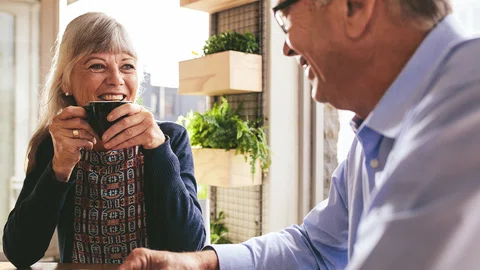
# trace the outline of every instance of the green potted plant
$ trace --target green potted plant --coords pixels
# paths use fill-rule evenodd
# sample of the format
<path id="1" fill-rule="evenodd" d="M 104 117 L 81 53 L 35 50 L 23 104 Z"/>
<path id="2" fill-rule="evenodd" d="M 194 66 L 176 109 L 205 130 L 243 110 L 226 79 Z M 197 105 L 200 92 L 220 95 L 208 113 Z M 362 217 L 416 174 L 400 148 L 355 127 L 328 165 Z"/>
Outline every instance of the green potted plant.
<path id="1" fill-rule="evenodd" d="M 271 164 L 270 152 L 264 128 L 261 124 L 262 120 L 243 120 L 240 116 L 241 106 L 236 110 L 232 109 L 224 97 L 220 105 L 215 103 L 213 107 L 202 114 L 197 112 L 190 112 L 185 117 L 181 116 L 178 122 L 184 124 L 189 134 L 193 150 L 195 173 L 197 180 L 200 184 L 206 184 L 215 186 L 232 187 L 262 184 L 262 172 L 266 173 Z"/>
<path id="2" fill-rule="evenodd" d="M 248 32 L 241 34 L 237 32 L 227 31 L 218 35 L 214 35 L 209 38 L 203 48 L 203 56 L 209 55 L 221 52 L 228 51 L 234 51 L 247 53 L 254 54 L 259 54 L 259 45 L 255 37 L 252 33 Z"/>
<path id="3" fill-rule="evenodd" d="M 226 236 L 228 232 L 229 231 L 224 222 L 225 217 L 226 217 L 224 212 L 222 211 L 221 210 L 211 223 L 210 225 L 210 229 L 211 233 L 210 238 L 211 244 L 230 244 L 232 243 Z"/>
<path id="4" fill-rule="evenodd" d="M 203 49 L 203 56 L 198 58 L 179 62 L 179 93 L 191 95 L 204 95 L 211 96 L 229 94 L 236 94 L 262 91 L 262 59 L 259 53 L 259 45 L 254 35 L 248 32 L 243 34 L 229 31 L 210 37 L 206 42 Z"/>

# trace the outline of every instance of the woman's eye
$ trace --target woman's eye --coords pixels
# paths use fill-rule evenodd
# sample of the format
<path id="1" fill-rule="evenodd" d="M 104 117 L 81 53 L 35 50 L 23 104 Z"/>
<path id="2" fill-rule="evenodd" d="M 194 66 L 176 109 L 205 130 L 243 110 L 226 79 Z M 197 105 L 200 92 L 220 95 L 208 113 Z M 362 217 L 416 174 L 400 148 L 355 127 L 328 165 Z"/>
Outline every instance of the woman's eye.
<path id="1" fill-rule="evenodd" d="M 128 70 L 135 70 L 135 67 L 131 64 L 125 64 L 124 66 L 123 64 L 123 69 Z"/>
<path id="2" fill-rule="evenodd" d="M 106 66 L 102 64 L 94 64 L 90 66 L 89 65 L 89 69 L 93 72 L 102 72 L 106 70 Z"/>

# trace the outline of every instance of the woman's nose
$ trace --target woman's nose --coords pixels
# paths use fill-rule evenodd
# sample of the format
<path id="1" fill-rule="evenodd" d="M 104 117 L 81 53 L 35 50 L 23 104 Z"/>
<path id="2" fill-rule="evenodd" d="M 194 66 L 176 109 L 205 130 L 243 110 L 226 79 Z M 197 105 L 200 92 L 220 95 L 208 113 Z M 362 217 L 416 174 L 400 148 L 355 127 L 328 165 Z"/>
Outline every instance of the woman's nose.
<path id="1" fill-rule="evenodd" d="M 107 84 L 114 85 L 122 85 L 124 84 L 123 75 L 120 71 L 119 68 L 115 67 L 116 68 L 111 68 L 108 73 L 107 80 Z"/>
<path id="2" fill-rule="evenodd" d="M 288 45 L 286 41 L 285 40 L 283 48 L 283 52 L 285 56 L 289 56 L 289 57 L 297 55 L 297 53 Z"/>

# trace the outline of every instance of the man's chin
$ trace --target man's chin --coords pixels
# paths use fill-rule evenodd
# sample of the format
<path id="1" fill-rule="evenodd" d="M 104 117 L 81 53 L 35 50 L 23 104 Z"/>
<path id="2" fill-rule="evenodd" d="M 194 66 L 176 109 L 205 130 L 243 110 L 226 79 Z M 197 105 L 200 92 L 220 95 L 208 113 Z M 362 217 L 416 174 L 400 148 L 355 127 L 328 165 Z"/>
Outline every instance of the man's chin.
<path id="1" fill-rule="evenodd" d="M 311 93 L 312 99 L 313 99 L 317 102 L 323 103 L 327 103 L 327 100 L 326 100 L 322 90 L 319 88 L 321 87 L 317 79 L 313 80 L 310 80 L 310 83 L 312 88 Z"/>
<path id="2" fill-rule="evenodd" d="M 323 95 L 315 95 L 313 96 L 312 94 L 312 97 L 316 102 L 321 103 L 327 103 L 329 102 L 325 99 Z"/>

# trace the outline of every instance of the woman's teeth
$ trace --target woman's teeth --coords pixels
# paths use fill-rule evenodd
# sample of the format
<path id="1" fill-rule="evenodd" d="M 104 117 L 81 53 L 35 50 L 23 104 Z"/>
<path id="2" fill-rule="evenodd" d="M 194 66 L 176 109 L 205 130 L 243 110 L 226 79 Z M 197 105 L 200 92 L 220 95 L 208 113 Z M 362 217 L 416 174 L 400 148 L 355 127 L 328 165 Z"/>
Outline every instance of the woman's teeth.
<path id="1" fill-rule="evenodd" d="M 122 95 L 113 95 L 109 94 L 107 95 L 103 95 L 99 97 L 101 99 L 105 101 L 119 101 L 123 100 L 124 96 Z"/>

